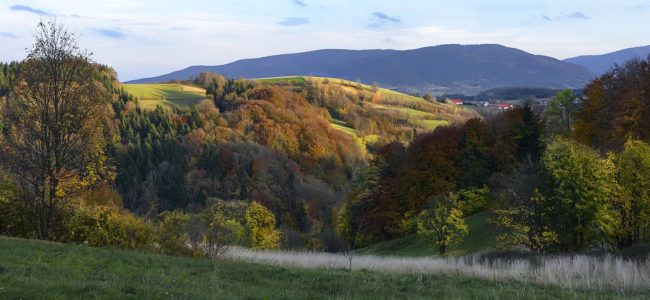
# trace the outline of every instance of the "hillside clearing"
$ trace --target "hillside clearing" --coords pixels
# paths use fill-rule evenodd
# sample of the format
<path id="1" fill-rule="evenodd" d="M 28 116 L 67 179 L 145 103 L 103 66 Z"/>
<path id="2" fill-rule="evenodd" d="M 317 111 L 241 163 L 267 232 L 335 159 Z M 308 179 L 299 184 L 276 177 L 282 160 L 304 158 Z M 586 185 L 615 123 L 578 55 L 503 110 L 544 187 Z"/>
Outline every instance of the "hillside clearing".
<path id="1" fill-rule="evenodd" d="M 143 108 L 152 109 L 161 104 L 164 107 L 180 107 L 193 105 L 206 98 L 205 90 L 197 87 L 180 84 L 121 84 L 124 90 L 135 97 Z"/>
<path id="2" fill-rule="evenodd" d="M 575 299 L 619 299 L 626 296 L 632 299 L 643 299 L 644 293 L 618 293 L 610 291 L 596 291 L 542 287 L 527 284 L 489 281 L 462 277 L 455 275 L 397 274 L 367 271 L 348 272 L 337 267 L 311 269 L 268 266 L 242 262 L 217 262 L 201 259 L 165 256 L 111 249 L 99 249 L 80 246 L 0 237 L 0 298 L 16 298 L 31 299 L 35 298 L 118 299 L 292 299 L 345 299 L 412 298 L 495 299 L 511 298 L 544 299 L 570 298 Z"/>
<path id="3" fill-rule="evenodd" d="M 493 225 L 489 223 L 490 213 L 486 212 L 482 212 L 465 218 L 465 221 L 470 229 L 469 234 L 460 244 L 451 244 L 447 250 L 447 255 L 466 255 L 484 251 L 493 250 L 496 244 L 496 232 Z M 412 257 L 433 256 L 438 256 L 438 248 L 422 239 L 416 234 L 411 234 L 404 237 L 393 240 L 381 242 L 366 248 L 359 249 L 357 253 L 367 255 L 390 256 Z"/>

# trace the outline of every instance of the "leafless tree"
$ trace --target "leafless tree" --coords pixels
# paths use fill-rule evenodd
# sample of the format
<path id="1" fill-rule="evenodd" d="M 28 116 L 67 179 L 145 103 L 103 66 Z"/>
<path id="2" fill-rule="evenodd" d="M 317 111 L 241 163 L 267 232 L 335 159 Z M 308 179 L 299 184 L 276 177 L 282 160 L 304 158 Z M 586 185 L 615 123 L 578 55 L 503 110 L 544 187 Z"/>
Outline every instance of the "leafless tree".
<path id="1" fill-rule="evenodd" d="M 223 228 L 223 224 L 218 223 L 214 223 L 205 231 L 206 252 L 206 256 L 211 259 L 217 259 L 223 257 L 227 250 L 229 244 L 232 240 L 227 231 Z"/>
<path id="2" fill-rule="evenodd" d="M 57 216 L 61 203 L 86 187 L 101 174 L 99 164 L 103 164 L 101 145 L 102 130 L 101 121 L 109 95 L 98 80 L 98 67 L 89 58 L 90 54 L 78 47 L 75 36 L 56 21 L 39 22 L 35 36 L 35 42 L 27 57 L 21 64 L 13 91 L 6 99 L 2 111 L 5 127 L 0 156 L 5 167 L 13 173 L 28 195 L 25 200 L 38 221 L 34 228 L 39 238 L 48 238 L 51 223 Z"/>
<path id="3" fill-rule="evenodd" d="M 362 217 L 357 219 L 357 227 L 354 233 L 354 238 L 348 243 L 345 255 L 347 257 L 349 264 L 349 271 L 352 271 L 352 265 L 357 245 L 359 238 L 359 236 L 363 227 L 364 219 L 366 219 Z"/>

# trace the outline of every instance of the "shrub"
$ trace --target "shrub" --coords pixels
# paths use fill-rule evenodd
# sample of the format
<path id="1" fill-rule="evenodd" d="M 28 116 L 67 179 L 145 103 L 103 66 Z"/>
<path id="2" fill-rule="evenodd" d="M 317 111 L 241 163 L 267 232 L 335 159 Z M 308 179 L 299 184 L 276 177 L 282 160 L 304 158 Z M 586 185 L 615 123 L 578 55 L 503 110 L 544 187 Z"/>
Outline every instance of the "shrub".
<path id="1" fill-rule="evenodd" d="M 246 228 L 240 223 L 234 219 L 226 220 L 221 212 L 217 212 L 213 217 L 203 234 L 203 238 L 206 248 L 206 255 L 210 258 L 214 258 L 221 257 L 225 252 L 228 245 L 239 245 L 244 246 L 248 245 L 248 242 Z"/>
<path id="2" fill-rule="evenodd" d="M 133 249 L 152 249 L 155 239 L 155 231 L 152 225 L 129 213 L 120 211 L 114 208 L 100 206 L 98 207 L 79 207 L 75 209 L 73 214 L 66 222 L 66 233 L 63 238 L 64 241 L 80 243 L 98 247 L 107 246 L 115 246 L 120 248 Z"/>
<path id="3" fill-rule="evenodd" d="M 188 246 L 190 242 L 190 238 L 187 232 L 187 226 L 190 222 L 192 218 L 191 215 L 176 211 L 171 212 L 165 212 L 161 214 L 161 220 L 159 226 L 159 237 L 160 249 L 162 253 L 172 255 L 194 255 L 192 249 Z"/>
<path id="4" fill-rule="evenodd" d="M 21 216 L 21 209 L 23 205 L 17 201 L 17 188 L 13 182 L 7 177 L 0 173 L 0 234 L 15 236 L 22 236 L 25 234 L 19 234 L 26 232 Z"/>
<path id="5" fill-rule="evenodd" d="M 464 216 L 470 216 L 485 210 L 487 202 L 487 196 L 489 192 L 489 188 L 485 186 L 482 188 L 471 188 L 458 191 L 459 205 L 460 203 L 460 209 L 463 213 Z"/>

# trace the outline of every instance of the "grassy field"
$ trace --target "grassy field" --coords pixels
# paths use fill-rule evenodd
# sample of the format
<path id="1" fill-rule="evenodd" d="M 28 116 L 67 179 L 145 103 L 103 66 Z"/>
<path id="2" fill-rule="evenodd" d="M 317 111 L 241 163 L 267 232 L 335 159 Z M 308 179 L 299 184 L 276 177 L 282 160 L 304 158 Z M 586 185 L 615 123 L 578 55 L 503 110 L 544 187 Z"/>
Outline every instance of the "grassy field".
<path id="1" fill-rule="evenodd" d="M 432 131 L 436 128 L 440 126 L 444 126 L 449 125 L 449 122 L 444 120 L 433 120 L 423 119 L 421 120 L 417 120 L 413 121 L 415 122 L 427 130 Z"/>
<path id="2" fill-rule="evenodd" d="M 496 232 L 493 227 L 489 222 L 490 214 L 486 212 L 482 212 L 464 219 L 470 228 L 469 235 L 459 244 L 455 244 L 450 246 L 447 251 L 447 255 L 465 255 L 482 251 L 486 251 L 494 248 L 496 244 Z M 367 254 L 385 256 L 418 257 L 423 256 L 438 256 L 438 248 L 422 239 L 416 234 L 412 234 L 395 240 L 382 242 L 366 248 L 359 249 L 359 254 Z"/>
<path id="3" fill-rule="evenodd" d="M 363 146 L 367 143 L 374 143 L 378 141 L 380 137 L 379 135 L 370 135 L 363 137 L 359 137 L 355 129 L 348 126 L 344 121 L 336 119 L 330 119 L 330 127 L 338 130 L 350 136 L 362 146 Z"/>
<path id="4" fill-rule="evenodd" d="M 288 85 L 304 84 L 306 81 L 305 77 L 295 76 L 291 76 L 287 77 L 278 77 L 264 78 L 254 79 L 256 80 L 265 83 L 271 84 Z"/>
<path id="5" fill-rule="evenodd" d="M 557 299 L 615 299 L 626 298 L 644 299 L 645 293 L 622 294 L 608 291 L 602 292 L 537 286 L 528 284 L 500 282 L 451 276 L 419 274 L 388 274 L 379 272 L 292 268 L 228 261 L 210 261 L 202 259 L 174 257 L 112 249 L 99 249 L 81 246 L 0 237 L 0 298 L 5 299 L 337 299 Z"/>
<path id="6" fill-rule="evenodd" d="M 198 102 L 206 98 L 205 90 L 193 86 L 178 84 L 121 84 L 125 91 L 131 94 L 138 99 L 141 106 L 147 109 L 152 109 L 159 105 L 166 107 L 174 107 L 189 106 Z"/>

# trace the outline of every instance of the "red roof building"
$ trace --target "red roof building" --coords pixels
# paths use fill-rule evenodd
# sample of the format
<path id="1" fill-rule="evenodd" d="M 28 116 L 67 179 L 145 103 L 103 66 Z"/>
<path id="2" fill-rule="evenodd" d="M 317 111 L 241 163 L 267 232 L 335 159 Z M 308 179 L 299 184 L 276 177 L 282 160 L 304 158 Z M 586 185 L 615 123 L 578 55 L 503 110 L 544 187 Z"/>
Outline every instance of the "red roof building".
<path id="1" fill-rule="evenodd" d="M 513 106 L 512 104 L 504 103 L 497 103 L 493 105 L 493 107 L 501 110 L 505 110 L 513 108 Z"/>

